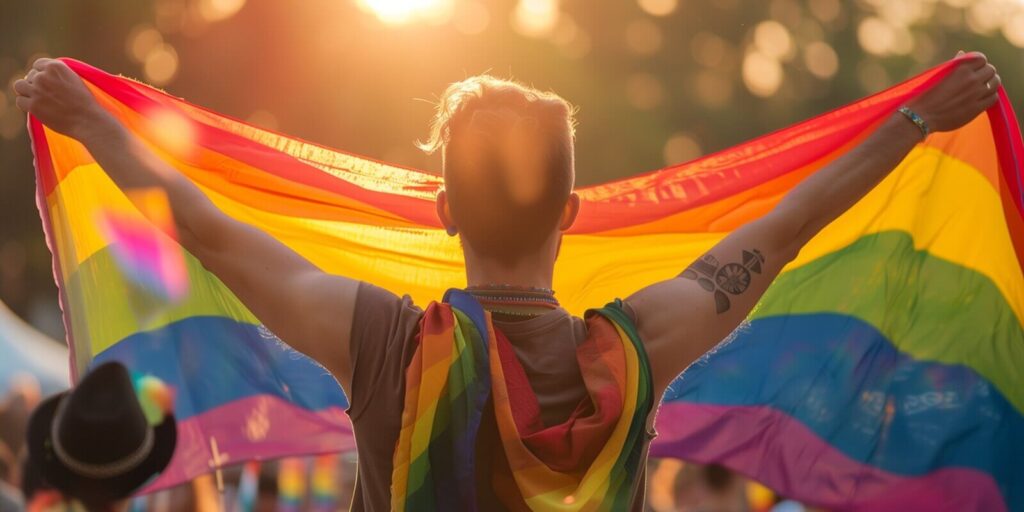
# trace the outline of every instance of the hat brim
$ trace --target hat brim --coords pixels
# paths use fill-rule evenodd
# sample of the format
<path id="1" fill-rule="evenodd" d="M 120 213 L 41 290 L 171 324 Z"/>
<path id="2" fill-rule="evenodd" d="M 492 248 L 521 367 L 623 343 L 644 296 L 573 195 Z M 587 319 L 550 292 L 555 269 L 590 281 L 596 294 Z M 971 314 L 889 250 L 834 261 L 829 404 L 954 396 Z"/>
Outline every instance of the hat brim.
<path id="1" fill-rule="evenodd" d="M 61 462 L 53 452 L 51 440 L 52 425 L 59 403 L 68 397 L 70 390 L 45 399 L 33 413 L 28 424 L 27 441 L 29 456 L 33 465 L 39 470 L 44 481 L 69 497 L 76 498 L 86 503 L 107 503 L 127 498 L 165 469 L 173 455 L 177 438 L 176 423 L 172 414 L 168 414 L 160 424 L 154 427 L 154 445 L 149 455 L 136 467 L 122 474 L 107 478 L 92 478 L 77 474 Z"/>

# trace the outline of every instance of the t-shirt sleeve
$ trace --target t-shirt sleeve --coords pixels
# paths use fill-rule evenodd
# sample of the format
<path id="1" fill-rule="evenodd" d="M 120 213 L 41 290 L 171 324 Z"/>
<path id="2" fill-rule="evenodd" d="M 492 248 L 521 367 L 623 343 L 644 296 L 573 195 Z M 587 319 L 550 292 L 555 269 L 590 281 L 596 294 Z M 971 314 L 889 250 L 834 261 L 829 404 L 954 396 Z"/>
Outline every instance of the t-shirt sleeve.
<path id="1" fill-rule="evenodd" d="M 387 396 L 394 396 L 393 391 L 404 386 L 404 371 L 412 355 L 413 342 L 417 334 L 423 310 L 413 304 L 412 299 L 407 295 L 400 297 L 384 289 L 368 283 L 361 283 L 358 291 L 350 338 L 350 355 L 352 363 L 352 379 L 349 414 L 354 421 L 366 408 L 380 388 L 388 388 Z"/>
<path id="2" fill-rule="evenodd" d="M 636 314 L 635 310 L 628 300 L 625 299 L 621 301 L 622 310 L 633 324 L 635 327 L 638 322 L 638 318 Z"/>

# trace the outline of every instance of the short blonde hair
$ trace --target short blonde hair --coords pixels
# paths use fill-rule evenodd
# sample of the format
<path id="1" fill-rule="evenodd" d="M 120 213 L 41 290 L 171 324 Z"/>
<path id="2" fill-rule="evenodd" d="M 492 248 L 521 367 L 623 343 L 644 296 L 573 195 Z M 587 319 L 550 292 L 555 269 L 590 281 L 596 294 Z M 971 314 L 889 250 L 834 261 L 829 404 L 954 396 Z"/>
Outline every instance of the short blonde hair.
<path id="1" fill-rule="evenodd" d="M 451 139 L 453 125 L 479 109 L 516 106 L 525 107 L 525 115 L 543 114 L 552 121 L 564 124 L 569 143 L 574 142 L 576 122 L 576 109 L 556 93 L 529 87 L 512 80 L 499 78 L 486 74 L 481 74 L 453 83 L 448 86 L 437 103 L 434 117 L 431 124 L 430 136 L 426 141 L 417 143 L 418 148 L 429 154 L 445 148 Z"/>
<path id="2" fill-rule="evenodd" d="M 429 138 L 417 146 L 429 153 L 442 151 L 445 186 L 452 215 L 463 240 L 481 254 L 511 261 L 538 248 L 557 226 L 575 179 L 574 160 L 575 109 L 559 95 L 488 75 L 479 75 L 451 84 L 440 97 L 432 124 Z M 524 126 L 528 134 L 511 143 L 511 133 Z M 531 160 L 526 169 L 512 161 L 523 155 Z M 528 194 L 517 193 L 517 184 L 531 182 Z"/>

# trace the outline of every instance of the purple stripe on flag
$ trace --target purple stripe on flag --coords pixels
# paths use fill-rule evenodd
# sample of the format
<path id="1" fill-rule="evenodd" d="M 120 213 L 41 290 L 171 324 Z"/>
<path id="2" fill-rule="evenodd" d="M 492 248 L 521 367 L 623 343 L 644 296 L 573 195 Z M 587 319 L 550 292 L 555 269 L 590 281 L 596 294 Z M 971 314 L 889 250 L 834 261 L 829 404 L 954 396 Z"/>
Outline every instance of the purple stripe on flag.
<path id="1" fill-rule="evenodd" d="M 851 459 L 819 437 L 802 423 L 780 411 L 765 406 L 726 406 L 677 402 L 663 404 L 658 413 L 658 437 L 650 451 L 651 456 L 680 458 L 700 463 L 718 463 L 754 478 L 787 496 L 819 506 L 849 510 L 893 511 L 912 510 L 948 511 L 975 510 L 1004 512 L 1007 508 L 996 482 L 986 473 L 967 468 L 945 468 L 919 476 L 901 476 Z"/>
<path id="2" fill-rule="evenodd" d="M 248 460 L 266 460 L 301 454 L 317 454 L 353 450 L 355 445 L 350 421 L 343 409 L 335 407 L 313 411 L 289 403 L 271 394 L 242 398 L 178 422 L 178 439 L 173 461 L 165 472 L 138 493 L 144 494 L 179 484 L 218 466 L 214 461 L 213 444 L 212 440 L 216 440 L 217 458 L 221 467 L 240 464 Z"/>

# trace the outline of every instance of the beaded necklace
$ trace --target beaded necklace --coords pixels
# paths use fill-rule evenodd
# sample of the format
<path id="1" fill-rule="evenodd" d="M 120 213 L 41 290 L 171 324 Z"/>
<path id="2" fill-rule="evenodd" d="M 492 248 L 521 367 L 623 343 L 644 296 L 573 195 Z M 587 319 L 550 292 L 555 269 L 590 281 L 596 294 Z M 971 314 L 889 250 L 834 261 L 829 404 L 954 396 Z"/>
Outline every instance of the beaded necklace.
<path id="1" fill-rule="evenodd" d="M 559 307 L 559 303 L 554 296 L 554 291 L 546 288 L 521 286 L 502 284 L 488 284 L 468 287 L 467 291 L 475 297 L 485 309 L 496 315 L 510 319 L 521 320 L 535 317 Z"/>

